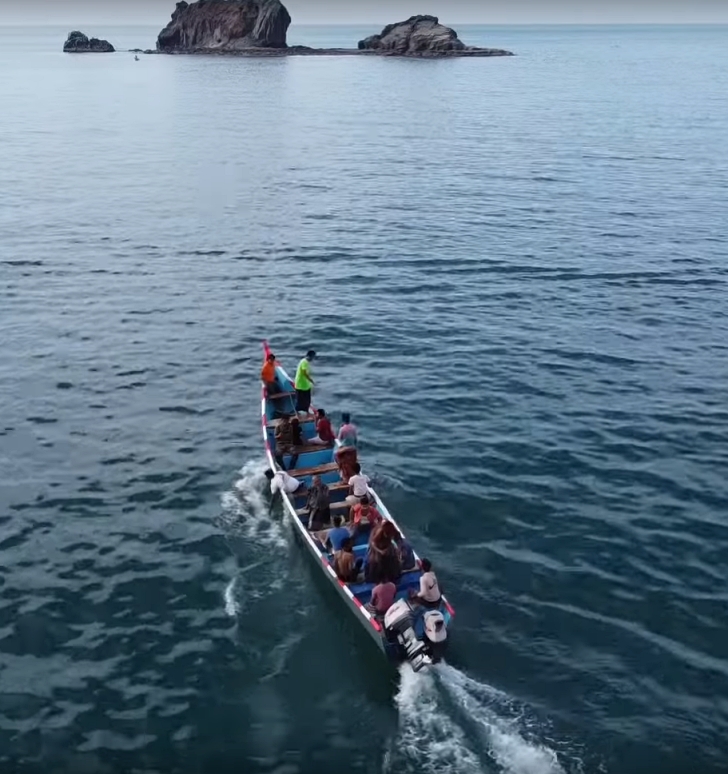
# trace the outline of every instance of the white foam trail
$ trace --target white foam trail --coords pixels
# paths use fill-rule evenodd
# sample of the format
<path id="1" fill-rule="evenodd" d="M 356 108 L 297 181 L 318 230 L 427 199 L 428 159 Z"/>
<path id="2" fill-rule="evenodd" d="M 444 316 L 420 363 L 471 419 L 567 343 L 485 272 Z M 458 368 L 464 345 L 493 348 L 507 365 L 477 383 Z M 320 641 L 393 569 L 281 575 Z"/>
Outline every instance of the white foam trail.
<path id="1" fill-rule="evenodd" d="M 407 664 L 400 668 L 400 688 L 396 698 L 399 714 L 399 732 L 386 761 L 385 770 L 395 771 L 430 772 L 440 774 L 471 774 L 497 771 L 506 774 L 565 774 L 555 752 L 543 744 L 525 739 L 516 718 L 499 715 L 499 708 L 512 716 L 515 703 L 504 694 L 465 675 L 446 663 L 415 674 Z"/>
<path id="2" fill-rule="evenodd" d="M 564 774 L 564 770 L 560 764 L 554 750 L 538 742 L 526 740 L 516 718 L 498 715 L 498 707 L 505 708 L 513 712 L 513 702 L 503 693 L 471 678 L 448 664 L 437 666 L 436 672 L 439 683 L 453 702 L 463 710 L 465 715 L 479 730 L 488 753 L 506 774 Z"/>
<path id="3" fill-rule="evenodd" d="M 224 493 L 221 498 L 221 521 L 228 534 L 241 536 L 269 548 L 283 548 L 288 546 L 279 512 L 275 507 L 271 514 L 268 498 L 265 493 L 268 483 L 264 474 L 268 464 L 263 460 L 248 461 L 240 471 L 232 490 Z"/>
<path id="4" fill-rule="evenodd" d="M 232 579 L 225 589 L 224 593 L 225 611 L 227 615 L 234 618 L 238 615 L 240 608 L 239 604 L 234 595 L 237 577 Z"/>
<path id="5" fill-rule="evenodd" d="M 272 555 L 280 557 L 282 553 L 280 549 L 288 547 L 285 526 L 281 517 L 280 506 L 270 511 L 269 484 L 264 474 L 267 467 L 265 460 L 248 461 L 241 470 L 231 490 L 222 494 L 220 524 L 229 539 L 234 555 L 239 559 L 241 554 L 233 539 L 241 539 L 245 543 L 244 554 L 251 562 L 245 566 L 240 566 L 236 574 L 228 583 L 222 595 L 226 614 L 232 618 L 239 618 L 244 609 L 273 593 L 281 590 L 287 580 L 288 562 L 271 562 Z"/>
<path id="6" fill-rule="evenodd" d="M 464 731 L 448 715 L 442 707 L 434 676 L 428 669 L 416 674 L 407 663 L 400 667 L 400 688 L 395 700 L 399 711 L 399 732 L 385 763 L 385 770 L 394 772 L 407 771 L 429 774 L 479 774 L 482 770 L 478 756 L 468 745 Z"/>

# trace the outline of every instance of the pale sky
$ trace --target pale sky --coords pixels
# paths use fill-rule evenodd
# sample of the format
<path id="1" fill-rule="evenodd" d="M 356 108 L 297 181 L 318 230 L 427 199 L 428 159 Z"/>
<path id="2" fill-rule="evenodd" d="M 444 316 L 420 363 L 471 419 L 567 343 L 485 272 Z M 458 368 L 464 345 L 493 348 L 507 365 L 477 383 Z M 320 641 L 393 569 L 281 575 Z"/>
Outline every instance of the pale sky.
<path id="1" fill-rule="evenodd" d="M 442 22 L 451 25 L 473 23 L 481 24 L 604 23 L 728 23 L 728 0 L 285 0 L 295 24 L 365 24 L 382 25 L 401 20 L 416 13 L 427 13 L 439 16 Z M 60 24 L 68 26 L 95 25 L 144 25 L 165 26 L 175 6 L 175 0 L 0 0 L 0 24 Z"/>

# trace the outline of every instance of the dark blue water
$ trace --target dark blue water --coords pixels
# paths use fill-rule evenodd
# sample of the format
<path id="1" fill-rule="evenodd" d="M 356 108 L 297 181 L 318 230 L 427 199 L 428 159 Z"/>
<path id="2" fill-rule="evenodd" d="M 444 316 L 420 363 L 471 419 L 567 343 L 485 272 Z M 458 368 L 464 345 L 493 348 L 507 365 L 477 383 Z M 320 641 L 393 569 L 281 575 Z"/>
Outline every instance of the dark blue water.
<path id="1" fill-rule="evenodd" d="M 0 534 L 0 764 L 17 772 L 402 772 L 544 774 L 725 771 L 728 759 L 728 519 L 727 204 L 728 69 L 727 28 L 605 28 L 462 29 L 466 42 L 512 48 L 518 57 L 492 60 L 407 61 L 364 58 L 243 59 L 61 55 L 66 29 L 0 31 Z M 312 345 L 320 352 L 316 402 L 332 411 L 351 410 L 364 438 L 364 459 L 390 509 L 433 563 L 458 613 L 449 665 L 426 677 L 390 671 L 302 552 L 280 510 L 268 515 L 259 424 L 260 339 L 266 337 L 289 365 Z M 293 28 L 292 42 L 345 46 L 372 30 Z M 87 29 L 123 48 L 152 45 L 156 29 Z"/>

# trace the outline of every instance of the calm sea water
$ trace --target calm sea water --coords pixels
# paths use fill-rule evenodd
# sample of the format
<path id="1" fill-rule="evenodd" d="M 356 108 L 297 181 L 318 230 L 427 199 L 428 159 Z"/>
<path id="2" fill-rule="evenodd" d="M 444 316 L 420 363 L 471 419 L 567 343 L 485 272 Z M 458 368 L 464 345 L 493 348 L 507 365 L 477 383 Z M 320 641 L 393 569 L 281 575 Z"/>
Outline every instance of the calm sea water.
<path id="1" fill-rule="evenodd" d="M 415 61 L 363 58 L 243 59 L 62 55 L 66 29 L 4 29 L 0 36 L 0 764 L 10 772 L 399 772 L 547 774 L 725 771 L 728 766 L 728 483 L 728 266 L 728 53 L 725 28 L 501 28 L 461 30 L 467 42 L 511 48 L 518 57 L 487 60 Z M 279 509 L 269 515 L 263 484 L 257 376 L 263 337 L 289 365 L 311 346 L 320 351 L 316 401 L 333 412 L 351 410 L 364 438 L 364 459 L 394 514 L 433 563 L 458 613 L 449 665 L 426 677 L 389 670 L 300 549 Z M 370 30 L 293 28 L 293 43 L 350 45 Z M 152 46 L 157 29 L 88 29 L 123 48 Z"/>

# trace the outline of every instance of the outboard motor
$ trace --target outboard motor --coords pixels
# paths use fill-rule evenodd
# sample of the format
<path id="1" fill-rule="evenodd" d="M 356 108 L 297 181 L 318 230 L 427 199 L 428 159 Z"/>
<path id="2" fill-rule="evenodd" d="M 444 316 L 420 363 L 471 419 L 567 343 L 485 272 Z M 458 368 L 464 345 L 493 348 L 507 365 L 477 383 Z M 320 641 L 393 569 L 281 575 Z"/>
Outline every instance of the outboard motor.
<path id="1" fill-rule="evenodd" d="M 427 654 L 427 645 L 422 641 L 418 639 L 413 627 L 414 618 L 412 609 L 407 600 L 401 599 L 394 603 L 386 612 L 384 618 L 385 633 L 389 640 L 397 642 L 404 652 L 406 659 L 416 673 L 424 666 L 432 662 Z"/>
<path id="2" fill-rule="evenodd" d="M 436 663 L 441 660 L 444 654 L 447 642 L 447 631 L 444 617 L 439 610 L 432 610 L 424 613 L 424 633 L 427 644 L 432 657 L 432 662 Z"/>

